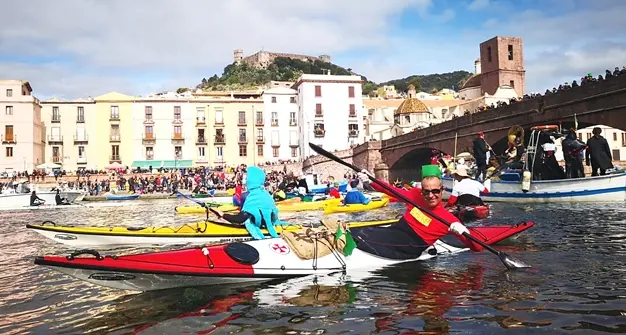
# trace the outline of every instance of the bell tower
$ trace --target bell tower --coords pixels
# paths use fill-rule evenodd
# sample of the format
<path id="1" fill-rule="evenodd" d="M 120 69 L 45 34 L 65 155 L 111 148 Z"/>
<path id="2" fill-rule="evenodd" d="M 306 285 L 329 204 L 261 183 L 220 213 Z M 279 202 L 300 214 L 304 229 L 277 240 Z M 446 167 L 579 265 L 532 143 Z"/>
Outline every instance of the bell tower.
<path id="1" fill-rule="evenodd" d="M 523 42 L 521 38 L 515 37 L 505 37 L 497 36 L 480 44 L 481 85 L 482 94 L 486 93 L 492 96 L 500 86 L 509 86 L 515 89 L 519 97 L 525 94 L 525 73 L 523 55 Z"/>

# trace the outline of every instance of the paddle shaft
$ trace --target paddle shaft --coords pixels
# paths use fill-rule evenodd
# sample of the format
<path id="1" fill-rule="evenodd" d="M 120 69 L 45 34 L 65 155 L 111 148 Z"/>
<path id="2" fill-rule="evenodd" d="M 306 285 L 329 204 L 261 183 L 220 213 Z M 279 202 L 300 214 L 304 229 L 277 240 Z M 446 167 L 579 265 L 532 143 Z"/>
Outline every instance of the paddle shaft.
<path id="1" fill-rule="evenodd" d="M 420 206 L 410 199 L 406 197 L 401 193 L 395 190 L 387 184 L 368 174 L 367 174 L 370 180 L 377 184 L 389 192 L 394 195 L 394 197 L 402 199 L 406 203 L 425 212 L 435 219 L 450 227 L 452 225 L 442 218 L 428 210 Z M 318 153 L 358 172 L 363 170 L 343 160 L 331 153 L 312 143 L 309 143 L 309 146 Z M 500 256 L 500 252 L 487 244 L 468 233 L 464 232 L 463 236 L 482 246 L 482 247 L 499 256 Z"/>

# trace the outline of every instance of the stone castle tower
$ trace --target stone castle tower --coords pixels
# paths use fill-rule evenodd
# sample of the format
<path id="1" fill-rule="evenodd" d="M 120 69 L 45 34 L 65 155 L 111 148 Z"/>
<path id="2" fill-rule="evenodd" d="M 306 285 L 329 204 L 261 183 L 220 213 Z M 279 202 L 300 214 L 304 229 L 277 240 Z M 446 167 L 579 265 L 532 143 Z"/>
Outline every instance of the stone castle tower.
<path id="1" fill-rule="evenodd" d="M 482 92 L 493 95 L 500 86 L 507 85 L 513 87 L 518 95 L 521 96 L 525 94 L 525 73 L 523 55 L 523 43 L 521 38 L 515 37 L 503 37 L 497 36 L 480 44 L 480 61 L 476 63 L 480 68 L 480 76 Z"/>
<path id="2" fill-rule="evenodd" d="M 331 57 L 328 55 L 321 55 L 317 58 L 319 58 L 319 60 L 327 63 L 331 63 Z"/>
<path id="3" fill-rule="evenodd" d="M 243 59 L 243 50 L 241 49 L 236 49 L 233 51 L 234 57 L 234 63 L 239 64 L 240 64 Z"/>

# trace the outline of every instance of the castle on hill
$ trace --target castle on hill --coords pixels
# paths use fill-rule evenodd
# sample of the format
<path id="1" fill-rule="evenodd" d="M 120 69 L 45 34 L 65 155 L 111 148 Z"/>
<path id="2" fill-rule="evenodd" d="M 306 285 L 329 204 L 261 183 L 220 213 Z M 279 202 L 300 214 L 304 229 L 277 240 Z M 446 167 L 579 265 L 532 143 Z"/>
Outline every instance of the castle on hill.
<path id="1" fill-rule="evenodd" d="M 318 60 L 323 62 L 330 63 L 331 59 L 329 55 L 321 55 L 318 57 L 297 54 L 283 53 L 278 53 L 270 52 L 262 50 L 254 54 L 244 57 L 243 54 L 243 49 L 236 49 L 233 51 L 234 57 L 234 61 L 236 64 L 240 64 L 243 62 L 254 68 L 267 68 L 277 57 L 281 57 L 301 60 L 302 61 L 314 61 Z"/>

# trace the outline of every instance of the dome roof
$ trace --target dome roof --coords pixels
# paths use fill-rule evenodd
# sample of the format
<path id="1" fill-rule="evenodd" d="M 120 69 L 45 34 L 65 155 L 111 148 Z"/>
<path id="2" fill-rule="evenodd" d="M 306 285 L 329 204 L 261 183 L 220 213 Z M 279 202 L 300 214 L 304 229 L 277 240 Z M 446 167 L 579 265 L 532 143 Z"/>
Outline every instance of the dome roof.
<path id="1" fill-rule="evenodd" d="M 428 107 L 420 100 L 416 98 L 407 98 L 400 104 L 394 113 L 394 115 L 406 114 L 417 113 L 422 113 L 429 112 Z"/>
<path id="2" fill-rule="evenodd" d="M 471 88 L 476 87 L 480 87 L 481 85 L 481 79 L 480 74 L 474 74 L 465 81 L 462 86 L 461 89 Z"/>

